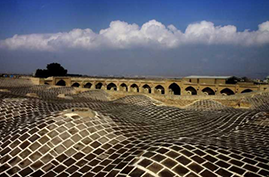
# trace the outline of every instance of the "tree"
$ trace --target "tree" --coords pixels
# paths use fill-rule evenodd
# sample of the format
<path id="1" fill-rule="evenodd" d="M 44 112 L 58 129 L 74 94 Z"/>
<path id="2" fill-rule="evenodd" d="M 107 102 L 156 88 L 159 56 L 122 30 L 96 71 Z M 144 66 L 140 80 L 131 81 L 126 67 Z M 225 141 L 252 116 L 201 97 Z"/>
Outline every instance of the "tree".
<path id="1" fill-rule="evenodd" d="M 67 70 L 62 67 L 59 63 L 51 63 L 47 65 L 47 69 L 37 69 L 35 73 L 35 77 L 39 77 L 44 78 L 52 76 L 65 76 L 67 74 Z"/>
<path id="2" fill-rule="evenodd" d="M 246 77 L 243 77 L 241 78 L 243 82 L 251 82 L 252 80 Z"/>
<path id="3" fill-rule="evenodd" d="M 67 70 L 62 67 L 59 63 L 51 63 L 47 65 L 47 68 L 49 76 L 65 76 L 67 74 Z"/>
<path id="4" fill-rule="evenodd" d="M 231 77 L 227 79 L 226 84 L 235 84 L 240 81 L 240 78 L 238 78 L 234 76 L 232 77 Z"/>
<path id="5" fill-rule="evenodd" d="M 45 78 L 48 77 L 48 73 L 47 70 L 37 69 L 35 73 L 35 77 Z"/>

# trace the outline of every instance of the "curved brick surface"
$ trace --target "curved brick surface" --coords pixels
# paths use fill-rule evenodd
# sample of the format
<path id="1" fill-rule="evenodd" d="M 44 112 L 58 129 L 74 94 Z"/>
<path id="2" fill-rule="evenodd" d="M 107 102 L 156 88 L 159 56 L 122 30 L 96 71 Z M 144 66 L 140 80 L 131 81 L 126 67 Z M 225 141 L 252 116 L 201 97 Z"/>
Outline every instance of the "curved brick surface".
<path id="1" fill-rule="evenodd" d="M 0 176 L 141 176 L 145 177 L 150 176 L 179 176 L 190 177 L 200 176 L 204 177 L 225 176 L 269 176 L 269 114 L 268 93 L 247 98 L 248 102 L 252 103 L 252 109 L 236 109 L 225 106 L 218 102 L 209 100 L 203 100 L 195 102 L 183 109 L 165 106 L 158 106 L 155 101 L 145 96 L 129 96 L 113 101 L 109 101 L 108 94 L 100 90 L 94 90 L 76 94 L 73 88 L 65 87 L 34 86 L 30 83 L 16 82 L 12 80 L 6 80 L 0 83 L 0 135 Z M 63 94 L 67 97 L 58 98 L 58 94 Z M 87 111 L 94 112 L 87 115 Z"/>

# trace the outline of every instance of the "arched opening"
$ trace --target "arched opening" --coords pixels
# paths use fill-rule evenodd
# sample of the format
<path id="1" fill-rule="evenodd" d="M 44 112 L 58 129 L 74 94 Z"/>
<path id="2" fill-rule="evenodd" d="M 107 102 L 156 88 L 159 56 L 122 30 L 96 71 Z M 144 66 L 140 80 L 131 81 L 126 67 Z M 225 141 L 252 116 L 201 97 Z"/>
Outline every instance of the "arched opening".
<path id="1" fill-rule="evenodd" d="M 169 90 L 171 90 L 172 94 L 175 95 L 181 95 L 181 90 L 179 86 L 175 83 L 173 83 L 169 86 Z"/>
<path id="2" fill-rule="evenodd" d="M 116 91 L 117 90 L 117 86 L 113 83 L 111 83 L 107 85 L 107 90 L 112 90 Z"/>
<path id="3" fill-rule="evenodd" d="M 123 82 L 120 86 L 120 91 L 126 91 L 127 93 L 128 89 L 128 88 L 126 84 L 124 83 Z"/>
<path id="4" fill-rule="evenodd" d="M 66 82 L 63 80 L 61 80 L 57 82 L 56 85 L 61 86 L 66 86 Z"/>
<path id="5" fill-rule="evenodd" d="M 47 82 L 43 83 L 46 85 L 49 85 L 49 83 Z"/>
<path id="6" fill-rule="evenodd" d="M 146 93 L 151 93 L 151 87 L 149 85 L 145 84 L 142 88 L 143 88 L 143 92 Z"/>
<path id="7" fill-rule="evenodd" d="M 203 89 L 202 92 L 206 95 L 215 95 L 215 93 L 211 88 L 207 87 Z"/>
<path id="8" fill-rule="evenodd" d="M 253 90 L 249 89 L 245 89 L 247 90 L 244 90 L 240 93 L 246 93 L 253 92 Z"/>
<path id="9" fill-rule="evenodd" d="M 92 84 L 90 83 L 86 83 L 84 86 L 84 88 L 91 88 L 92 86 Z"/>
<path id="10" fill-rule="evenodd" d="M 158 84 L 155 88 L 155 93 L 160 94 L 165 94 L 165 90 L 163 86 L 159 85 Z"/>
<path id="11" fill-rule="evenodd" d="M 76 83 L 72 84 L 72 87 L 79 87 L 81 85 L 79 83 Z"/>
<path id="12" fill-rule="evenodd" d="M 102 83 L 97 83 L 95 86 L 96 89 L 101 89 L 103 85 Z"/>
<path id="13" fill-rule="evenodd" d="M 227 88 L 224 89 L 220 91 L 222 92 L 219 92 L 223 95 L 233 95 L 234 93 L 231 89 Z"/>
<path id="14" fill-rule="evenodd" d="M 185 91 L 190 95 L 197 95 L 197 90 L 194 88 L 190 86 L 186 88 Z"/>
<path id="15" fill-rule="evenodd" d="M 134 92 L 139 92 L 139 88 L 136 84 L 132 84 L 131 87 L 131 91 Z"/>

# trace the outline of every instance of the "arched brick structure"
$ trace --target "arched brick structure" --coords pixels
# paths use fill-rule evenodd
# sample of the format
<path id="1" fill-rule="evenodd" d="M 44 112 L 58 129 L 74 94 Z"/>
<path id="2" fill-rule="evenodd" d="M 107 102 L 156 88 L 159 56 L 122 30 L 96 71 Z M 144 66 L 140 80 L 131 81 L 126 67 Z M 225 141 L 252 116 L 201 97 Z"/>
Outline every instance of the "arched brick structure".
<path id="1" fill-rule="evenodd" d="M 158 94 L 165 94 L 165 88 L 161 85 L 157 85 L 155 88 L 155 93 Z"/>
<path id="2" fill-rule="evenodd" d="M 169 86 L 168 90 L 169 88 L 169 92 L 170 90 L 172 94 L 175 95 L 181 95 L 181 89 L 178 84 L 174 83 L 173 83 Z"/>
<path id="3" fill-rule="evenodd" d="M 98 82 L 95 86 L 95 89 L 102 89 L 103 85 L 100 81 L 99 84 Z"/>
<path id="4" fill-rule="evenodd" d="M 254 91 L 250 89 L 246 89 L 241 92 L 242 93 L 247 93 L 252 92 Z"/>
<path id="5" fill-rule="evenodd" d="M 129 92 L 128 91 L 128 87 L 125 83 L 121 83 L 119 89 L 121 91 Z"/>
<path id="6" fill-rule="evenodd" d="M 137 84 L 132 84 L 130 87 L 131 90 L 129 91 L 134 92 L 139 92 L 139 88 Z"/>
<path id="7" fill-rule="evenodd" d="M 89 83 L 89 82 L 85 84 L 84 87 L 85 88 L 91 88 L 92 87 L 92 83 Z"/>
<path id="8" fill-rule="evenodd" d="M 107 90 L 112 90 L 116 91 L 117 89 L 117 88 L 116 84 L 112 83 L 109 83 L 107 86 Z"/>
<path id="9" fill-rule="evenodd" d="M 63 80 L 61 80 L 57 82 L 56 85 L 61 86 L 66 86 L 66 82 Z"/>
<path id="10" fill-rule="evenodd" d="M 74 83 L 70 86 L 75 87 L 79 87 L 80 85 L 80 84 L 76 82 L 77 83 Z"/>
<path id="11" fill-rule="evenodd" d="M 191 82 L 189 82 L 189 79 L 159 79 L 137 78 L 101 78 L 89 77 L 85 78 L 73 77 L 50 77 L 52 78 L 44 79 L 43 83 L 47 83 L 51 85 L 56 85 L 61 80 L 65 82 L 65 86 L 72 86 L 73 83 L 79 83 L 82 87 L 86 88 L 97 89 L 107 89 L 111 87 L 106 87 L 111 83 L 115 84 L 117 88 L 117 91 L 131 92 L 152 93 L 156 94 L 175 95 L 205 95 L 205 93 L 209 95 L 230 95 L 244 93 L 251 91 L 265 91 L 268 86 L 266 85 L 248 84 L 250 83 L 231 84 L 227 84 L 223 78 L 200 79 L 191 78 Z M 85 83 L 89 83 L 93 85 L 87 87 Z"/>
<path id="12" fill-rule="evenodd" d="M 194 87 L 190 86 L 186 88 L 185 91 L 186 91 L 188 95 L 197 95 L 197 91 Z"/>
<path id="13" fill-rule="evenodd" d="M 223 89 L 220 91 L 221 94 L 226 95 L 233 95 L 234 93 L 231 89 L 227 88 Z"/>
<path id="14" fill-rule="evenodd" d="M 146 84 L 142 86 L 143 90 L 143 93 L 151 93 L 151 87 L 147 84 Z"/>
<path id="15" fill-rule="evenodd" d="M 202 92 L 206 95 L 215 95 L 215 93 L 213 89 L 209 87 L 207 87 L 203 89 Z"/>

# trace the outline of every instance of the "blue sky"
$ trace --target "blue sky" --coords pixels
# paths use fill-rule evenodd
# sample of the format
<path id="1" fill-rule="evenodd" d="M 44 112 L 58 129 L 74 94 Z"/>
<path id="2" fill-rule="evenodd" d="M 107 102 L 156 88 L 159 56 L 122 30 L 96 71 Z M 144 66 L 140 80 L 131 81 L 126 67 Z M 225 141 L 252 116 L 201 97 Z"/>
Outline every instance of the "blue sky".
<path id="1" fill-rule="evenodd" d="M 269 61 L 269 47 L 267 39 L 267 22 L 269 18 L 269 0 L 209 0 L 205 1 L 197 0 L 182 1 L 178 0 L 162 1 L 145 0 L 129 1 L 112 0 L 108 1 L 104 0 L 93 1 L 81 0 L 23 0 L 0 0 L 0 72 L 7 72 L 30 73 L 37 67 L 44 68 L 48 62 L 61 62 L 70 72 L 94 75 L 145 75 L 168 76 L 182 76 L 191 74 L 228 75 L 246 75 L 252 77 L 263 77 L 269 74 Z M 126 39 L 116 30 L 130 29 L 134 35 L 143 25 L 148 27 L 147 35 L 141 34 L 134 36 L 140 40 Z M 89 38 L 95 42 L 89 44 L 82 43 L 75 46 L 68 40 L 70 36 L 80 36 L 79 41 Z M 68 36 L 60 36 L 61 40 L 55 40 L 60 37 L 56 33 L 68 33 L 75 29 L 84 30 L 88 28 L 93 31 L 76 31 Z M 192 32 L 193 36 L 187 38 L 185 34 L 190 24 L 197 24 Z M 215 29 L 210 32 L 202 31 L 198 35 L 194 32 L 205 27 Z M 100 30 L 108 29 L 104 35 L 99 35 Z M 34 47 L 45 41 L 47 46 Z M 238 33 L 249 29 L 249 33 L 242 35 Z M 43 34 L 35 38 L 28 36 L 32 34 Z M 53 34 L 48 43 L 46 34 Z M 21 63 L 21 67 L 14 67 L 13 63 Z M 219 31 L 217 26 L 228 27 Z M 37 45 L 28 41 L 40 41 Z M 226 31 L 232 31 L 227 38 Z M 161 31 L 155 27 L 166 28 Z M 104 36 L 110 40 L 101 40 Z M 120 43 L 112 43 L 116 40 L 120 40 Z M 21 38 L 14 38 L 15 33 Z M 216 66 L 223 62 L 223 67 Z M 123 34 L 130 36 L 129 31 Z M 252 41 L 247 40 L 255 35 Z M 222 58 L 220 63 L 216 58 Z M 187 67 L 181 68 L 182 63 Z M 182 31 L 184 37 L 179 36 Z M 173 24 L 173 28 L 167 27 Z M 262 29 L 258 26 L 263 24 Z M 173 38 L 178 39 L 173 42 Z M 115 49 L 115 45 L 120 47 Z M 138 26 L 129 26 L 133 24 Z M 171 32 L 173 36 L 169 37 Z M 197 35 L 202 37 L 198 39 Z M 20 43 L 23 38 L 23 44 Z M 23 64 L 27 62 L 32 64 Z"/>
<path id="2" fill-rule="evenodd" d="M 97 32 L 101 29 L 106 28 L 111 21 L 116 20 L 120 20 L 140 25 L 152 19 L 156 19 L 166 25 L 172 24 L 181 30 L 184 30 L 188 24 L 199 21 L 205 20 L 213 22 L 217 25 L 226 25 L 230 24 L 238 26 L 238 30 L 251 29 L 249 30 L 256 30 L 258 24 L 268 20 L 269 16 L 269 1 L 265 0 L 208 0 L 204 1 L 198 0 L 188 0 L 183 1 L 177 0 L 164 1 L 152 0 L 138 0 L 136 1 L 126 0 L 56 0 L 6 0 L 1 0 L 0 3 L 0 38 L 2 39 L 13 36 L 15 34 L 48 33 L 63 31 L 69 31 L 75 28 L 90 28 Z"/>

